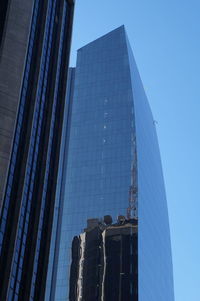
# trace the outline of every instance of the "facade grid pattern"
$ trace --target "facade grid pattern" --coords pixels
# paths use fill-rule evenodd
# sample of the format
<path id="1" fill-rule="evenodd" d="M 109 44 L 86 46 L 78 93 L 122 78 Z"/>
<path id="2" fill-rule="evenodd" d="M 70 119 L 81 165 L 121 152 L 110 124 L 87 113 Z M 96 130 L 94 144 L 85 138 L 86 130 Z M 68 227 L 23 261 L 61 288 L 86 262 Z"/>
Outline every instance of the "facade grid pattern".
<path id="1" fill-rule="evenodd" d="M 59 233 L 58 255 L 56 267 L 55 297 L 51 300 L 61 301 L 69 300 L 69 274 L 71 262 L 71 249 L 73 237 L 82 232 L 88 219 L 95 218 L 100 218 L 105 215 L 111 215 L 114 220 L 119 215 L 126 215 L 129 197 L 129 190 L 132 183 L 132 171 L 133 161 L 137 161 L 137 174 L 138 204 L 138 216 L 139 220 L 138 233 L 138 288 L 139 300 L 146 301 L 173 301 L 173 282 L 169 228 L 166 198 L 159 151 L 154 121 L 141 81 L 126 34 L 123 26 L 77 50 L 78 52 L 75 72 L 74 93 L 71 98 L 72 106 L 69 140 L 64 151 L 67 159 L 63 168 L 67 171 L 63 181 L 63 190 L 62 197 L 64 201 L 62 211 L 61 227 Z M 133 150 L 133 139 L 136 147 L 137 159 Z"/>

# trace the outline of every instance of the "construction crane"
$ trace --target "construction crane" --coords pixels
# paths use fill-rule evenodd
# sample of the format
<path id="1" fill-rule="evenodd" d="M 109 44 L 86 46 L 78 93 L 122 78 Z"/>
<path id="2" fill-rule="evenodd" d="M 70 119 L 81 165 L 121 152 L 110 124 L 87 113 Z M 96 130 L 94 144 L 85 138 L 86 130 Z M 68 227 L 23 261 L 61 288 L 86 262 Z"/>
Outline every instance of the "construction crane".
<path id="1" fill-rule="evenodd" d="M 136 143 L 136 139 L 135 135 L 132 134 L 131 141 L 132 156 L 131 169 L 131 184 L 129 188 L 129 205 L 127 209 L 127 219 L 138 219 L 137 204 L 138 198 L 138 194 L 137 171 L 137 156 Z"/>

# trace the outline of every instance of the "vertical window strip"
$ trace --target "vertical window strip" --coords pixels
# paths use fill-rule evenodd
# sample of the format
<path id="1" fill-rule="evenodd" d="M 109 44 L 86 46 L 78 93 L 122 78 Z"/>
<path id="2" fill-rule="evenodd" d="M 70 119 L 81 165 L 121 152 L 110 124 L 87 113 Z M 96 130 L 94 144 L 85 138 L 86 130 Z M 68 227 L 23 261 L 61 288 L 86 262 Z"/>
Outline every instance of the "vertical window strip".
<path id="1" fill-rule="evenodd" d="M 23 222 L 23 229 L 18 228 L 18 234 L 16 244 L 19 239 L 21 245 L 20 252 L 15 251 L 15 255 L 13 258 L 14 262 L 19 262 L 21 257 L 23 258 L 25 250 L 22 246 L 26 244 L 27 233 L 24 231 L 26 223 L 28 227 L 28 225 L 31 205 L 32 193 L 34 183 L 35 173 L 33 170 L 35 170 L 38 155 L 39 147 L 40 136 L 42 128 L 42 123 L 45 101 L 47 77 L 49 66 L 49 61 L 52 43 L 52 39 L 53 27 L 55 16 L 55 1 L 50 0 L 49 4 L 46 23 L 45 36 L 44 45 L 43 43 L 42 61 L 40 69 L 40 74 L 38 84 L 38 89 L 36 99 L 36 106 L 34 114 L 34 122 L 31 135 L 31 143 L 29 151 L 27 168 L 26 171 L 25 184 L 22 201 L 22 208 L 24 207 L 26 212 L 24 216 L 21 213 L 20 216 L 19 226 L 21 223 L 21 219 Z M 18 269 L 12 269 L 12 273 L 16 282 L 17 277 Z M 20 281 L 21 277 L 17 280 Z"/>
<path id="2" fill-rule="evenodd" d="M 54 96 L 54 102 L 52 112 L 51 129 L 50 127 L 49 141 L 47 159 L 47 163 L 45 175 L 44 189 L 43 190 L 42 201 L 41 208 L 39 226 L 38 229 L 37 242 L 34 261 L 34 266 L 33 270 L 34 272 L 32 277 L 31 290 L 30 300 L 34 300 L 34 292 L 37 273 L 39 256 L 40 247 L 43 224 L 46 200 L 46 196 L 47 190 L 48 180 L 50 165 L 50 163 L 52 148 L 53 137 L 54 131 L 56 108 L 58 101 L 58 92 L 60 76 L 60 72 L 62 60 L 63 43 L 64 39 L 64 30 L 66 25 L 67 15 L 67 5 L 64 1 L 64 5 L 62 22 L 60 38 L 60 44 L 58 58 L 58 63 L 56 75 L 56 82 Z"/>

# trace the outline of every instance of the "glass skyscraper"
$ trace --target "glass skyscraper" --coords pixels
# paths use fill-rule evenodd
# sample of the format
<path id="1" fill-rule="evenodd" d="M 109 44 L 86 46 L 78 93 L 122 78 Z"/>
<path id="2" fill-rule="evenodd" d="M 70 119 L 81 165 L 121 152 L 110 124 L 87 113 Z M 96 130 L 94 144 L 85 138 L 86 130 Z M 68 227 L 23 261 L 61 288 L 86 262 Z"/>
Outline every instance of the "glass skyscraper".
<path id="1" fill-rule="evenodd" d="M 171 252 L 167 205 L 160 156 L 156 133 L 155 124 L 123 25 L 113 31 L 81 48 L 78 52 L 76 68 L 70 70 L 72 80 L 68 90 L 68 108 L 65 114 L 65 122 L 68 126 L 65 133 L 62 149 L 64 159 L 60 167 L 60 181 L 57 190 L 57 204 L 59 209 L 59 214 L 55 212 L 54 225 L 54 243 L 51 247 L 51 270 L 49 270 L 49 297 L 45 300 L 53 300 L 60 301 L 69 300 L 69 279 L 71 260 L 71 248 L 73 238 L 83 232 L 87 219 L 94 218 L 101 218 L 105 215 L 111 215 L 114 221 L 120 215 L 126 215 L 129 204 L 129 192 L 132 181 L 132 168 L 136 168 L 134 182 L 138 196 L 137 208 L 139 225 L 138 230 L 138 289 L 140 301 L 174 301 Z"/>
<path id="2" fill-rule="evenodd" d="M 0 300 L 38 300 L 44 300 L 50 243 L 56 191 L 59 158 L 66 90 L 74 4 L 73 0 L 2 0 L 0 6 Z"/>

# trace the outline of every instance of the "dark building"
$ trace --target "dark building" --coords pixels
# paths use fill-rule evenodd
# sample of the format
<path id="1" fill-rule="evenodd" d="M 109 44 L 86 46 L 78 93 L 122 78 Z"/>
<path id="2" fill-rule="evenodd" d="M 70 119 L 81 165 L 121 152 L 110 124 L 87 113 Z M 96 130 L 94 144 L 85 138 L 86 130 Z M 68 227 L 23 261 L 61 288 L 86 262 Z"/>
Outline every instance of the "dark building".
<path id="1" fill-rule="evenodd" d="M 0 214 L 0 300 L 43 300 L 44 296 L 54 208 L 57 177 L 65 100 L 70 45 L 72 28 L 73 10 L 74 5 L 73 0 L 12 0 L 8 1 L 2 0 L 0 7 Z"/>
<path id="2" fill-rule="evenodd" d="M 69 301 L 76 301 L 80 300 L 89 301 L 99 300 L 110 301 L 138 300 L 138 230 L 137 219 L 133 219 L 127 220 L 121 216 L 116 224 L 107 224 L 107 225 L 98 219 L 92 219 L 88 220 L 88 225 L 84 232 L 78 236 L 75 236 L 72 243 L 72 259 L 70 275 L 70 280 Z"/>

